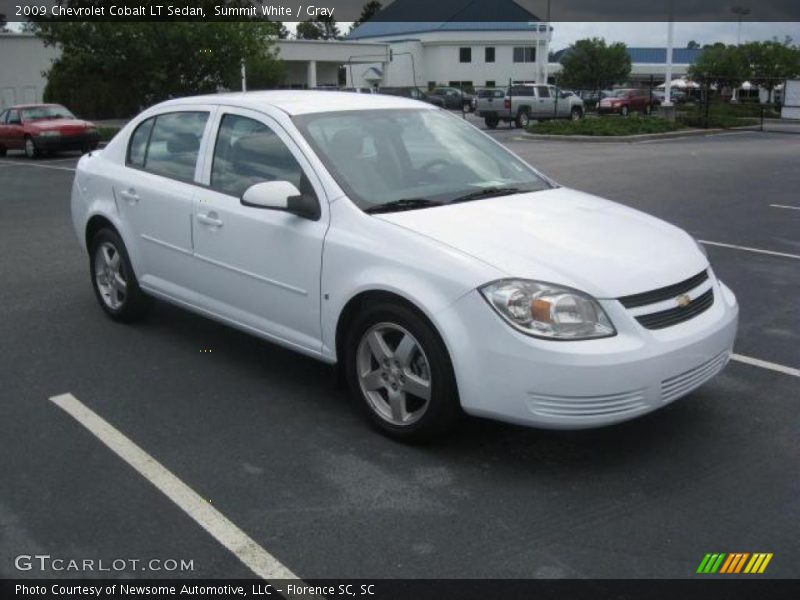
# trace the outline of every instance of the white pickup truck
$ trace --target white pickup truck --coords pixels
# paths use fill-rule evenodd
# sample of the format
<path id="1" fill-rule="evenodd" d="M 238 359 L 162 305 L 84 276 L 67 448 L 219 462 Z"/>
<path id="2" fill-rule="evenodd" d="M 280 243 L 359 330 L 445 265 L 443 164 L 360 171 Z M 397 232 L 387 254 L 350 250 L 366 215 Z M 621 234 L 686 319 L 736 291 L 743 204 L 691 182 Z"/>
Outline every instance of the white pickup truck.
<path id="1" fill-rule="evenodd" d="M 494 88 L 479 91 L 477 95 L 476 111 L 479 116 L 484 118 L 487 127 L 494 128 L 501 122 L 513 122 L 519 127 L 525 128 L 531 120 L 562 119 L 581 119 L 584 114 L 583 100 L 571 93 L 559 89 L 552 85 L 538 84 L 511 85 L 508 89 Z"/>

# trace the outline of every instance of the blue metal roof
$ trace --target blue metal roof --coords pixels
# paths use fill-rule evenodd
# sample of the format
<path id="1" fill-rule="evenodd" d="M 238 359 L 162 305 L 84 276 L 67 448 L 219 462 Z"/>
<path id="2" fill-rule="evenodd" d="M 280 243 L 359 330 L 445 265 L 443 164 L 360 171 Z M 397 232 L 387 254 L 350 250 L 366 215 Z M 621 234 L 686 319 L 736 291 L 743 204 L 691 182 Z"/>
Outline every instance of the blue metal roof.
<path id="1" fill-rule="evenodd" d="M 632 63 L 666 64 L 667 48 L 657 48 L 629 47 L 627 50 Z M 673 48 L 673 63 L 682 64 L 693 64 L 702 51 L 702 49 L 679 48 Z"/>
<path id="2" fill-rule="evenodd" d="M 362 39 L 398 35 L 405 35 L 444 31 L 536 31 L 538 27 L 544 30 L 546 25 L 533 22 L 465 22 L 456 21 L 442 22 L 392 22 L 368 21 L 357 28 L 345 38 L 349 40 Z"/>

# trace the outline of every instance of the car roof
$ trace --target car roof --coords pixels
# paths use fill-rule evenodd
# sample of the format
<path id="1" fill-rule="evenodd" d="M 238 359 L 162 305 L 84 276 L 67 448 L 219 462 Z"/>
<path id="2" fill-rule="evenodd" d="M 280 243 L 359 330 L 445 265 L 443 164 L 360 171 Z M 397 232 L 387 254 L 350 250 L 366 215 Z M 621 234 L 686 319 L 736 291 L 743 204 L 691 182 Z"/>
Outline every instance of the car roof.
<path id="1" fill-rule="evenodd" d="M 218 94 L 180 98 L 164 102 L 158 107 L 166 107 L 177 104 L 219 104 L 230 105 L 257 110 L 266 106 L 275 107 L 291 115 L 352 110 L 387 109 L 398 108 L 417 108 L 436 109 L 431 105 L 404 97 L 378 94 L 363 94 L 351 92 L 308 90 L 276 90 Z"/>
<path id="2" fill-rule="evenodd" d="M 62 105 L 54 103 L 36 103 L 32 104 L 24 104 L 12 105 L 3 110 L 18 109 L 33 108 L 37 107 L 52 106 L 56 106 L 63 107 Z"/>

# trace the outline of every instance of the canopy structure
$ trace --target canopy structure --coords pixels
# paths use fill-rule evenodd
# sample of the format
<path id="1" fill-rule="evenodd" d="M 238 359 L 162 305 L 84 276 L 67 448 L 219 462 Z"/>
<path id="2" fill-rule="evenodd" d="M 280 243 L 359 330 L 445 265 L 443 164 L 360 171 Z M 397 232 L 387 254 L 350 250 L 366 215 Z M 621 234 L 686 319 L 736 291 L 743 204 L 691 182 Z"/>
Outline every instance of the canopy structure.
<path id="1" fill-rule="evenodd" d="M 684 89 L 693 89 L 701 87 L 698 83 L 682 78 L 678 78 L 672 80 L 670 84 L 671 88 Z M 657 89 L 665 89 L 666 85 L 666 82 L 657 86 Z"/>

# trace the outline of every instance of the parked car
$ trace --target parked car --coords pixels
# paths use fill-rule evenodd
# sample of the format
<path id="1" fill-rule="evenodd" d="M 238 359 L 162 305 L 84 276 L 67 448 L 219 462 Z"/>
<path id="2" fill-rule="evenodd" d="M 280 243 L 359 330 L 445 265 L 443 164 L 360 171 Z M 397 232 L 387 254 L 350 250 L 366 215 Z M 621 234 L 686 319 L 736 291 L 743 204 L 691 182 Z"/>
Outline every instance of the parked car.
<path id="1" fill-rule="evenodd" d="M 670 90 L 671 102 L 675 104 L 682 104 L 688 101 L 691 97 L 683 90 L 674 88 Z M 661 89 L 655 89 L 652 93 L 655 100 L 660 104 L 664 102 L 665 94 L 665 90 Z"/>
<path id="2" fill-rule="evenodd" d="M 433 98 L 420 89 L 415 87 L 381 87 L 377 93 L 413 99 L 429 103 L 439 107 L 445 107 L 442 101 L 437 98 Z"/>
<path id="3" fill-rule="evenodd" d="M 640 89 L 619 89 L 613 91 L 611 95 L 600 100 L 598 107 L 598 114 L 619 114 L 626 117 L 630 112 L 638 112 L 650 115 L 653 109 L 659 102 L 657 98 L 651 95 L 648 90 Z"/>
<path id="4" fill-rule="evenodd" d="M 443 106 L 448 109 L 464 110 L 471 111 L 472 107 L 473 94 L 471 94 L 454 87 L 437 87 L 430 91 L 429 96 L 432 100 L 436 100 Z"/>
<path id="5" fill-rule="evenodd" d="M 583 100 L 573 94 L 559 90 L 555 86 L 540 84 L 522 84 L 511 86 L 505 91 L 502 104 L 495 97 L 478 99 L 477 114 L 483 118 L 487 127 L 494 128 L 501 122 L 513 122 L 519 127 L 526 127 L 531 120 L 568 119 L 578 120 L 584 116 L 584 107 Z"/>
<path id="6" fill-rule="evenodd" d="M 428 438 L 451 428 L 461 412 L 533 426 L 570 429 L 614 424 L 653 411 L 689 393 L 719 372 L 730 358 L 739 311 L 733 293 L 717 278 L 699 244 L 679 228 L 629 207 L 560 186 L 465 120 L 415 101 L 384 95 L 347 95 L 336 92 L 276 91 L 180 98 L 155 105 L 130 121 L 102 152 L 85 155 L 77 165 L 71 200 L 72 219 L 79 241 L 88 252 L 92 285 L 100 306 L 115 321 L 132 321 L 143 316 L 154 296 L 335 366 L 374 425 L 387 434 L 405 440 Z"/>
<path id="7" fill-rule="evenodd" d="M 5 156 L 8 150 L 23 150 L 29 158 L 39 157 L 43 152 L 49 153 L 58 151 L 77 150 L 87 152 L 97 148 L 99 143 L 99 131 L 93 123 L 79 119 L 63 106 L 56 104 L 27 104 L 12 106 L 0 113 L 0 156 Z"/>

